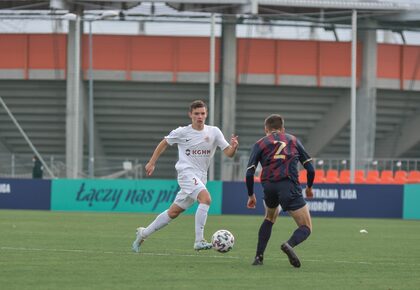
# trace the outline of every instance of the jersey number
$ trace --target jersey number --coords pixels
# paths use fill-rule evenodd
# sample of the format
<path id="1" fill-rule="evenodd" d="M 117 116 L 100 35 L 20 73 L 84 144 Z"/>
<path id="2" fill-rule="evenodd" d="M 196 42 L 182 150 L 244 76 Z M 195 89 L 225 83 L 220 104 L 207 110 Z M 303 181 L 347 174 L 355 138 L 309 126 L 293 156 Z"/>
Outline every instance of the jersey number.
<path id="1" fill-rule="evenodd" d="M 281 154 L 281 151 L 285 148 L 287 144 L 285 142 L 279 141 L 274 141 L 274 144 L 280 143 L 280 144 L 273 157 L 275 159 L 284 159 L 287 157 L 283 154 Z"/>

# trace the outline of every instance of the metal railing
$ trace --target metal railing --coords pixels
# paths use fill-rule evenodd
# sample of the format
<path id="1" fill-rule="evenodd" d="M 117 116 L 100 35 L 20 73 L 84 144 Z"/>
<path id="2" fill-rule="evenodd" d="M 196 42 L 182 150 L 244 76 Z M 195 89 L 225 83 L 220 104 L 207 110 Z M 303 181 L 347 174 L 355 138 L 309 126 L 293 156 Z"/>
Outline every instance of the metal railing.
<path id="1" fill-rule="evenodd" d="M 377 171 L 389 170 L 394 172 L 401 170 L 409 172 L 410 171 L 420 171 L 420 159 L 410 159 L 404 158 L 400 159 L 384 158 L 379 158 L 377 159 L 373 159 L 357 160 L 358 167 L 356 169 L 364 170 L 366 174 L 369 170 L 379 170 Z M 313 164 L 316 169 L 322 169 L 326 171 L 332 169 L 340 171 L 343 170 L 350 170 L 350 158 L 341 158 L 337 157 L 335 158 L 313 158 Z M 241 155 L 237 160 L 230 163 L 233 169 L 232 180 L 244 180 L 248 159 L 248 155 Z M 256 170 L 256 175 L 258 175 L 261 170 L 260 165 Z M 304 168 L 300 165 L 299 170 Z"/>
<path id="2" fill-rule="evenodd" d="M 108 157 L 106 158 L 96 158 L 96 163 L 101 165 L 95 168 L 95 178 L 104 179 L 115 179 L 119 178 L 126 179 L 143 179 L 143 165 L 136 159 L 132 159 L 124 157 Z M 33 160 L 32 162 L 33 155 L 23 154 L 0 154 L 0 178 L 32 178 Z M 45 160 L 56 178 L 66 178 L 66 174 L 68 167 L 65 161 L 65 156 L 57 155 L 53 155 L 49 156 L 44 156 Z M 79 178 L 88 178 L 88 168 L 84 168 L 82 171 L 78 172 Z M 43 178 L 49 179 L 52 178 L 44 169 L 44 174 Z M 85 157 L 84 164 L 88 165 L 87 158 L 89 157 Z"/>
<path id="3" fill-rule="evenodd" d="M 368 171 L 371 170 L 379 170 L 377 171 L 388 170 L 394 171 L 401 170 L 409 171 L 416 170 L 420 170 L 420 159 L 407 159 L 403 158 L 399 159 L 383 158 L 379 158 L 377 159 L 371 159 L 357 160 L 359 165 L 357 169 L 360 169 Z M 350 163 L 349 159 L 343 158 L 314 158 L 313 163 L 316 169 L 322 169 L 327 170 L 331 169 L 340 170 L 350 169 Z"/>
<path id="4" fill-rule="evenodd" d="M 142 179 L 145 177 L 144 172 L 144 164 L 133 158 L 119 157 L 108 157 L 104 158 L 95 158 L 95 178 L 102 179 Z M 33 155 L 23 154 L 0 154 L 0 178 L 32 178 L 32 170 L 33 164 L 32 159 Z M 379 159 L 370 159 L 357 162 L 364 165 L 357 169 L 362 169 L 366 171 L 373 170 L 389 170 L 394 171 L 403 170 L 407 171 L 420 170 L 420 159 L 400 159 L 383 158 Z M 239 152 L 234 160 L 226 161 L 227 167 L 231 169 L 231 176 L 226 179 L 236 181 L 244 181 L 249 155 L 245 152 Z M 348 170 L 350 166 L 350 162 L 348 158 L 314 158 L 313 162 L 315 169 L 322 169 L 326 171 L 330 169 L 339 170 Z M 65 156 L 53 155 L 44 157 L 56 178 L 66 178 L 67 167 L 65 161 Z M 79 175 L 80 178 L 88 178 L 87 155 L 83 163 L 87 165 Z M 52 177 L 47 174 L 44 170 L 44 178 L 48 179 Z M 262 169 L 257 167 L 257 174 Z"/>

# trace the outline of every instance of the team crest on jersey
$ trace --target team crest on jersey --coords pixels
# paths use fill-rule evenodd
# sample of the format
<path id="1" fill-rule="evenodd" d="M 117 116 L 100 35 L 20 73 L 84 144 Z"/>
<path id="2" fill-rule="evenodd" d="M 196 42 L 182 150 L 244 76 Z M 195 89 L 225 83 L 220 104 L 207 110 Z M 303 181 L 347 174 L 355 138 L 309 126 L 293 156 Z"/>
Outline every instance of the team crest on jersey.
<path id="1" fill-rule="evenodd" d="M 209 136 L 205 136 L 204 140 L 208 143 L 210 142 L 210 140 Z"/>

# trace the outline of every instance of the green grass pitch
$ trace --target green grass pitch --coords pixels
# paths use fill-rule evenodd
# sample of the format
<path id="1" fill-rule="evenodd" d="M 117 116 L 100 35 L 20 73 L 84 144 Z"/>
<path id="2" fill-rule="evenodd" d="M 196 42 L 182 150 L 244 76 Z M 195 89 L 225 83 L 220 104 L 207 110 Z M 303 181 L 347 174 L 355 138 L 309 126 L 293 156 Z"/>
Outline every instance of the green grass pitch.
<path id="1" fill-rule="evenodd" d="M 181 216 L 164 229 L 156 233 L 142 245 L 142 253 L 138 254 L 130 252 L 136 226 L 150 223 L 156 215 L 115 213 L 94 213 L 0 210 L 0 286 L 2 290 L 17 289 L 239 289 L 420 289 L 420 221 L 411 221 L 380 219 L 349 219 L 313 218 L 314 231 L 308 240 L 295 249 L 303 265 L 298 270 L 290 266 L 286 257 L 279 249 L 281 242 L 286 240 L 295 228 L 293 220 L 289 217 L 278 217 L 266 252 L 263 266 L 251 266 L 254 256 L 261 216 L 209 216 L 206 228 L 206 237 L 210 239 L 211 234 L 219 229 L 228 229 L 235 235 L 236 243 L 232 251 L 222 255 L 213 250 L 197 253 L 193 250 L 194 230 L 194 216 Z M 367 234 L 360 234 L 360 229 L 367 229 Z"/>

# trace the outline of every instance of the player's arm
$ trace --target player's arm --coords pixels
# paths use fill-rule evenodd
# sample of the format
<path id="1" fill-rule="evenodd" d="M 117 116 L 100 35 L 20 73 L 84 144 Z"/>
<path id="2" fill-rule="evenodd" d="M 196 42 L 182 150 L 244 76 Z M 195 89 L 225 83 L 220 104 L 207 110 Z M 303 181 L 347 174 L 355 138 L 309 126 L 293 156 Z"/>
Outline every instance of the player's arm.
<path id="1" fill-rule="evenodd" d="M 239 145 L 238 140 L 238 136 L 232 135 L 229 146 L 224 149 L 223 151 L 226 156 L 232 158 L 235 154 Z"/>
<path id="2" fill-rule="evenodd" d="M 256 206 L 256 198 L 254 192 L 254 177 L 256 169 L 257 166 L 260 160 L 260 150 L 258 144 L 255 144 L 252 150 L 249 160 L 246 173 L 246 183 L 248 196 L 247 207 L 250 208 L 255 208 Z"/>
<path id="3" fill-rule="evenodd" d="M 147 176 L 151 176 L 153 174 L 155 167 L 155 165 L 157 161 L 161 154 L 165 151 L 169 144 L 168 143 L 166 140 L 167 139 L 163 139 L 157 146 L 154 151 L 152 156 L 147 164 L 146 164 L 145 168 Z"/>
<path id="4" fill-rule="evenodd" d="M 297 148 L 300 156 L 299 159 L 302 165 L 303 165 L 307 172 L 307 188 L 305 189 L 306 197 L 310 198 L 314 197 L 313 196 L 312 188 L 315 175 L 315 171 L 313 166 L 312 163 L 312 159 L 306 151 L 302 144 L 298 139 L 297 141 Z"/>
<path id="5" fill-rule="evenodd" d="M 253 164 L 251 167 L 247 168 L 246 175 L 246 183 L 248 195 L 247 207 L 250 208 L 255 208 L 256 206 L 256 198 L 254 192 L 254 183 L 255 167 Z"/>
<path id="6" fill-rule="evenodd" d="M 313 197 L 312 187 L 313 185 L 315 175 L 315 171 L 311 161 L 309 161 L 303 164 L 303 165 L 307 172 L 307 188 L 305 189 L 306 197 L 311 198 Z"/>

